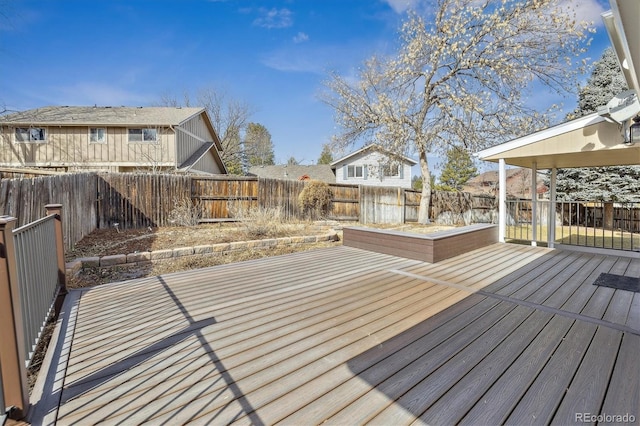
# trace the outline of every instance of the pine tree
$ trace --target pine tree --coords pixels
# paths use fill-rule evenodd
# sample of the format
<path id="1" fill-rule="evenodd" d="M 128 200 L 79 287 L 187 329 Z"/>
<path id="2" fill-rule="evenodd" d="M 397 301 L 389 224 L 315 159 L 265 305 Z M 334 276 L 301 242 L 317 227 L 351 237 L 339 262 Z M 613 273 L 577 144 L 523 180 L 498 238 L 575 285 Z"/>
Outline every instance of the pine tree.
<path id="1" fill-rule="evenodd" d="M 324 144 L 323 147 L 322 151 L 319 158 L 317 162 L 317 164 L 331 164 L 333 161 L 333 157 L 329 144 Z"/>
<path id="2" fill-rule="evenodd" d="M 443 167 L 440 178 L 440 185 L 436 185 L 436 189 L 448 191 L 460 191 L 464 185 L 473 177 L 477 175 L 477 170 L 470 155 L 466 149 L 462 149 L 454 146 L 448 149 L 446 156 L 446 161 Z"/>
<path id="3" fill-rule="evenodd" d="M 274 158 L 274 148 L 269 131 L 262 125 L 258 123 L 249 123 L 247 126 L 244 143 L 244 150 L 246 158 L 250 166 L 275 165 Z"/>
<path id="4" fill-rule="evenodd" d="M 626 82 L 620 69 L 616 55 L 612 48 L 607 48 L 603 53 L 601 58 L 593 64 L 593 69 L 590 77 L 585 86 L 581 88 L 579 94 L 578 105 L 574 111 L 568 115 L 568 119 L 575 119 L 596 112 L 599 107 L 604 105 L 616 95 L 628 89 Z"/>
<path id="5" fill-rule="evenodd" d="M 583 201 L 600 200 L 625 202 L 626 201 L 638 201 L 640 197 L 640 166 L 617 166 L 609 167 L 562 169 L 557 170 L 556 193 L 558 200 L 579 200 Z M 578 106 L 567 118 L 572 119 L 581 117 L 596 112 L 599 106 L 606 105 L 611 98 L 627 89 L 626 84 L 613 49 L 609 48 L 603 52 L 602 57 L 594 63 L 592 73 L 586 84 L 579 92 Z"/>

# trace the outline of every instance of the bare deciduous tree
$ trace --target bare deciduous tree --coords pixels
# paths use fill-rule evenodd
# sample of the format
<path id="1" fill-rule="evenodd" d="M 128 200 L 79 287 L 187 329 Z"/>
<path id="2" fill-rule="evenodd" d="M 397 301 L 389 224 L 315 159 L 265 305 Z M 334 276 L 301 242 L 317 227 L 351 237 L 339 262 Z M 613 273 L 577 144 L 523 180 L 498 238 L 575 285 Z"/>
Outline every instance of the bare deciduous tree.
<path id="1" fill-rule="evenodd" d="M 339 149 L 365 138 L 371 138 L 386 149 L 399 153 L 414 153 L 418 154 L 423 184 L 419 218 L 420 223 L 427 223 L 431 188 L 430 168 L 427 159 L 427 153 L 441 153 L 454 144 L 469 150 L 476 150 L 534 130 L 545 124 L 545 115 L 525 106 L 523 91 L 531 82 L 536 81 L 558 91 L 567 92 L 574 90 L 577 56 L 584 51 L 583 42 L 589 29 L 587 23 L 576 23 L 575 14 L 560 0 L 438 0 L 426 17 L 412 11 L 401 28 L 399 46 L 396 54 L 390 57 L 375 56 L 365 62 L 356 82 L 333 72 L 326 83 L 327 90 L 322 99 L 335 109 L 336 122 L 343 132 L 334 137 L 334 146 Z"/>
<path id="2" fill-rule="evenodd" d="M 231 174 L 243 174 L 242 166 L 244 159 L 241 138 L 241 133 L 245 128 L 254 109 L 245 102 L 232 98 L 225 90 L 210 88 L 203 88 L 198 91 L 194 102 L 187 92 L 183 93 L 183 102 L 178 101 L 175 97 L 166 94 L 161 96 L 159 105 L 164 106 L 186 107 L 195 106 L 205 108 L 220 139 L 222 147 L 221 157 Z"/>

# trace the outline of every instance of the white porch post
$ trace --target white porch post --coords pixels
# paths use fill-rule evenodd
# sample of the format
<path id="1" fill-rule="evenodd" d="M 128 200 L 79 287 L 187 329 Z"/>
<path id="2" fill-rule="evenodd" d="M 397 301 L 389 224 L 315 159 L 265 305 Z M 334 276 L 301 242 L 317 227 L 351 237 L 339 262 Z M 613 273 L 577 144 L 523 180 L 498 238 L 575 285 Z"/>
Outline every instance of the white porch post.
<path id="1" fill-rule="evenodd" d="M 531 246 L 537 246 L 537 223 L 538 225 L 537 216 L 537 163 L 533 161 L 531 169 L 532 176 L 531 181 L 531 198 L 532 208 L 531 212 L 532 216 L 532 237 Z"/>
<path id="2" fill-rule="evenodd" d="M 499 216 L 499 242 L 504 243 L 506 234 L 506 169 L 506 165 L 505 161 L 502 157 L 499 161 L 499 204 L 498 208 Z"/>
<path id="3" fill-rule="evenodd" d="M 552 167 L 551 172 L 549 202 L 548 224 L 547 227 L 548 230 L 547 235 L 547 243 L 549 248 L 554 248 L 555 234 L 555 217 L 556 195 L 556 179 L 557 169 Z"/>

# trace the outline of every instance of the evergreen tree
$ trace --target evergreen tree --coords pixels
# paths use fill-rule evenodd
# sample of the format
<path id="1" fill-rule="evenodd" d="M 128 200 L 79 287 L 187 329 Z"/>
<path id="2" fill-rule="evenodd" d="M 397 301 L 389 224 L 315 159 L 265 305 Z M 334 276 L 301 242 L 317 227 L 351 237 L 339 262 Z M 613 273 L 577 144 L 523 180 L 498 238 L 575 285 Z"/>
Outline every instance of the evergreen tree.
<path id="1" fill-rule="evenodd" d="M 248 123 L 246 130 L 244 144 L 244 150 L 247 162 L 250 166 L 275 165 L 274 158 L 274 148 L 269 131 L 262 125 L 258 123 Z"/>
<path id="2" fill-rule="evenodd" d="M 593 68 L 592 73 L 585 86 L 581 88 L 579 94 L 578 105 L 574 111 L 568 115 L 567 119 L 575 119 L 592 113 L 597 112 L 598 107 L 605 105 L 616 95 L 628 89 L 616 56 L 612 48 L 607 48 L 603 53 L 601 58 L 593 64 Z"/>
<path id="3" fill-rule="evenodd" d="M 460 191 L 465 183 L 470 179 L 477 175 L 477 170 L 470 155 L 466 149 L 462 149 L 454 146 L 448 149 L 446 155 L 446 161 L 443 167 L 440 178 L 440 185 L 436 185 L 436 189 L 448 191 Z"/>
<path id="4" fill-rule="evenodd" d="M 329 144 L 324 144 L 323 147 L 322 151 L 319 158 L 317 162 L 317 164 L 331 164 L 333 161 L 333 157 Z"/>
<path id="5" fill-rule="evenodd" d="M 609 201 L 628 202 L 640 200 L 640 167 L 634 166 L 616 166 L 614 167 L 605 167 L 562 169 L 558 171 L 556 186 L 557 200 L 574 201 Z"/>
<path id="6" fill-rule="evenodd" d="M 420 176 L 414 175 L 412 178 L 412 189 L 420 191 L 422 190 L 422 184 L 423 186 L 422 180 Z"/>
<path id="7" fill-rule="evenodd" d="M 557 170 L 556 193 L 558 200 L 580 200 L 584 201 L 595 200 L 618 201 L 638 201 L 640 197 L 640 166 L 617 166 L 611 167 L 561 169 Z M 602 57 L 594 63 L 592 73 L 587 83 L 579 92 L 578 106 L 567 118 L 572 119 L 581 117 L 596 112 L 599 106 L 603 106 L 616 95 L 628 89 L 613 49 L 609 48 L 603 52 Z"/>

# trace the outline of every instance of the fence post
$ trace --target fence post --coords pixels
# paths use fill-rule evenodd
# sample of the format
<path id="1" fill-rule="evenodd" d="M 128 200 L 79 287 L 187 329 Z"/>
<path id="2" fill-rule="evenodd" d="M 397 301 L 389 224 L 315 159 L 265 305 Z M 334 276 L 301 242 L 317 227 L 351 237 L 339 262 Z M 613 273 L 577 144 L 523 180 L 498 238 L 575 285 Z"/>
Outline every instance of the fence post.
<path id="1" fill-rule="evenodd" d="M 58 270 L 58 283 L 59 289 L 54 306 L 55 314 L 58 315 L 67 292 L 66 283 L 66 271 L 64 249 L 64 237 L 62 225 L 62 204 L 46 204 L 45 208 L 47 216 L 51 215 L 55 215 L 55 225 L 56 251 Z"/>
<path id="2" fill-rule="evenodd" d="M 23 418 L 27 413 L 29 406 L 29 397 L 25 362 L 26 358 L 24 340 L 23 318 L 21 309 L 19 284 L 18 280 L 13 235 L 13 230 L 17 219 L 9 216 L 0 216 L 0 342 L 0 354 L 2 373 L 2 381 L 5 404 L 12 409 L 10 416 L 17 419 Z"/>

